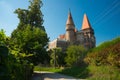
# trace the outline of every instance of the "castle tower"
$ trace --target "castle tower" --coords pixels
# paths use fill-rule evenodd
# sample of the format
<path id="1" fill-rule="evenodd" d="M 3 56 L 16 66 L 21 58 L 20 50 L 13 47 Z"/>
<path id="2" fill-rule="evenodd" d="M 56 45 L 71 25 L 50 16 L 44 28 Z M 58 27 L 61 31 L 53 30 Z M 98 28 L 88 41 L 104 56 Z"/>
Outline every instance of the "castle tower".
<path id="1" fill-rule="evenodd" d="M 94 35 L 94 31 L 91 25 L 90 24 L 90 23 L 86 14 L 84 14 L 82 26 L 81 30 L 77 30 L 75 27 L 72 17 L 71 13 L 69 10 L 68 17 L 68 18 L 66 22 L 66 33 L 61 35 L 56 39 L 50 42 L 49 45 L 49 49 L 52 49 L 58 47 L 62 47 L 60 48 L 64 51 L 66 51 L 67 47 L 71 44 L 77 45 L 81 45 L 85 47 L 87 49 L 94 48 L 96 44 L 96 40 Z"/>
<path id="2" fill-rule="evenodd" d="M 75 40 L 75 27 L 72 17 L 71 12 L 69 10 L 68 17 L 66 24 L 66 32 L 65 37 L 66 35 L 66 40 L 73 43 Z"/>
<path id="3" fill-rule="evenodd" d="M 84 36 L 86 36 L 88 37 L 84 39 L 86 40 L 83 40 L 86 42 L 83 44 L 89 48 L 91 48 L 95 47 L 96 43 L 95 36 L 94 35 L 94 31 L 91 26 L 87 16 L 85 13 L 84 15 L 82 27 L 82 30 L 84 34 Z"/>

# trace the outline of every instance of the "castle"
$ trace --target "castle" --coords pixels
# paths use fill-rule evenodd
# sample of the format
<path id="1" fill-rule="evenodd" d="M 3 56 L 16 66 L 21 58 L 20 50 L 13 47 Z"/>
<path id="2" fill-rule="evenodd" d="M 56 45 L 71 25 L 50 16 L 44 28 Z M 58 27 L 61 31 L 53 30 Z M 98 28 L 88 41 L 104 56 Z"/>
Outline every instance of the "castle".
<path id="1" fill-rule="evenodd" d="M 68 17 L 66 24 L 66 33 L 62 35 L 58 35 L 60 36 L 58 38 L 54 40 L 49 43 L 49 49 L 52 49 L 58 47 L 62 48 L 63 51 L 65 51 L 67 47 L 71 44 L 78 45 L 82 45 L 86 48 L 89 49 L 95 47 L 96 43 L 96 40 L 94 35 L 94 31 L 90 24 L 90 23 L 86 14 L 84 14 L 82 26 L 81 30 L 77 30 L 75 27 L 75 25 L 72 18 L 71 12 L 69 10 Z"/>

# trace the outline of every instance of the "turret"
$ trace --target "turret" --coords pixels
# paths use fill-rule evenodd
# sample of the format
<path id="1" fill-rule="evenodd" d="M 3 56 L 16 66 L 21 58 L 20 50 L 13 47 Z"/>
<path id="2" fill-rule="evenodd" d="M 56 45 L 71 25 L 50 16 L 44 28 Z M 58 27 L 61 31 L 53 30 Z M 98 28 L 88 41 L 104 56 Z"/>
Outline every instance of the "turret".
<path id="1" fill-rule="evenodd" d="M 88 38 L 87 38 L 89 42 L 86 44 L 89 45 L 89 48 L 95 47 L 96 42 L 94 34 L 94 31 L 91 26 L 87 16 L 85 13 L 83 19 L 82 29 L 81 29 L 84 33 L 85 36 L 88 35 Z"/>
<path id="2" fill-rule="evenodd" d="M 74 42 L 75 38 L 75 27 L 72 17 L 71 12 L 69 10 L 68 17 L 66 24 L 66 40 L 70 42 Z"/>

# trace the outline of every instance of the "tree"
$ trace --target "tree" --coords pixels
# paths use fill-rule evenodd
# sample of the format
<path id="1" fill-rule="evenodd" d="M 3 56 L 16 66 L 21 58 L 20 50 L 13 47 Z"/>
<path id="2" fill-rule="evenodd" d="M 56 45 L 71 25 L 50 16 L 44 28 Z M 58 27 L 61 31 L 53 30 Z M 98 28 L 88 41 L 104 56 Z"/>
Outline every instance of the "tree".
<path id="1" fill-rule="evenodd" d="M 7 37 L 4 30 L 2 28 L 0 31 L 0 45 L 8 45 L 8 43 L 9 37 Z"/>
<path id="2" fill-rule="evenodd" d="M 33 27 L 37 27 L 45 31 L 45 29 L 43 25 L 42 26 L 43 22 L 43 15 L 40 9 L 42 6 L 42 1 L 40 0 L 30 0 L 30 5 L 26 11 L 26 9 L 22 9 L 18 8 L 19 9 L 15 10 L 15 13 L 18 14 L 18 19 L 19 17 L 20 21 L 18 28 L 23 29 L 24 29 L 24 25 L 26 24 L 30 24 L 32 28 Z"/>
<path id="3" fill-rule="evenodd" d="M 61 48 L 55 48 L 53 49 L 52 49 L 51 53 L 50 57 L 51 56 L 50 64 L 55 67 L 58 67 L 66 65 L 65 64 L 64 57 L 65 59 L 65 53 L 62 52 Z"/>
<path id="4" fill-rule="evenodd" d="M 30 0 L 30 4 L 31 4 L 27 10 L 25 9 L 20 9 L 20 8 L 15 11 L 18 15 L 18 17 L 20 21 L 19 25 L 18 25 L 17 29 L 14 30 L 11 35 L 11 48 L 18 51 L 18 53 L 22 54 L 31 55 L 31 56 L 24 58 L 30 62 L 34 63 L 35 65 L 39 63 L 44 63 L 45 58 L 47 55 L 46 51 L 48 40 L 48 38 L 43 25 L 42 26 L 43 22 L 43 18 L 42 18 L 43 16 L 40 9 L 42 5 L 42 1 L 40 0 Z"/>
<path id="5" fill-rule="evenodd" d="M 72 66 L 78 64 L 80 64 L 82 61 L 85 55 L 86 50 L 85 49 L 83 46 L 72 45 L 68 47 L 66 52 L 67 56 L 66 55 L 65 60 L 68 66 Z"/>

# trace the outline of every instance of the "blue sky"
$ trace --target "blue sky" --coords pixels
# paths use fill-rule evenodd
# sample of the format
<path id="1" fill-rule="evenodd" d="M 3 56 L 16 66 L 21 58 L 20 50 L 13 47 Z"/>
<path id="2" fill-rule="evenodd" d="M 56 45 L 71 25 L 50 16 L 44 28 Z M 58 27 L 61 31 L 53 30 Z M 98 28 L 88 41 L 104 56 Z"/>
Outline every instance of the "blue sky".
<path id="1" fill-rule="evenodd" d="M 86 13 L 93 28 L 95 32 L 96 40 L 97 45 L 105 41 L 110 40 L 118 36 L 120 36 L 120 0 L 43 0 L 43 5 L 42 10 L 44 17 L 44 24 L 43 24 L 45 27 L 49 37 L 50 37 L 50 40 L 52 40 L 58 37 L 58 35 L 66 33 L 65 32 L 65 28 L 69 7 L 71 10 L 72 16 L 76 27 L 79 31 L 81 28 L 82 22 L 84 13 Z M 0 0 L 0 29 L 4 29 L 5 30 L 7 35 L 10 36 L 11 32 L 16 28 L 19 22 L 19 19 L 18 19 L 16 14 L 14 14 L 15 9 L 20 8 L 22 8 L 27 9 L 29 4 L 28 0 Z"/>

